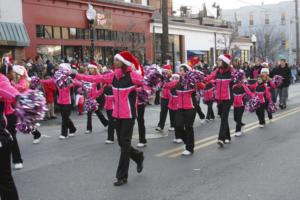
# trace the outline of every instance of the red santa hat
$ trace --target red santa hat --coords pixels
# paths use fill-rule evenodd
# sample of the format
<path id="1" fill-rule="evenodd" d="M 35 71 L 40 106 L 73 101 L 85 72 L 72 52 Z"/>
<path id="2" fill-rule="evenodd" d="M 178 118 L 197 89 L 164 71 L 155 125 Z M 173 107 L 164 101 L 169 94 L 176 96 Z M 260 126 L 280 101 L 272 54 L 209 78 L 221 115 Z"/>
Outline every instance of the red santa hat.
<path id="1" fill-rule="evenodd" d="M 225 55 L 221 55 L 217 58 L 223 61 L 229 65 L 231 64 L 231 55 L 229 54 L 223 54 Z"/>
<path id="2" fill-rule="evenodd" d="M 87 68 L 92 69 L 97 69 L 98 67 L 97 63 L 96 63 L 92 61 L 88 64 Z"/>
<path id="3" fill-rule="evenodd" d="M 115 55 L 114 58 L 116 60 L 118 60 L 125 64 L 125 65 L 130 67 L 134 67 L 139 74 L 144 75 L 144 71 L 142 66 L 140 64 L 137 58 L 134 56 L 128 51 L 124 51 L 120 52 L 121 53 Z"/>
<path id="4" fill-rule="evenodd" d="M 165 71 L 166 70 L 172 71 L 172 66 L 168 64 L 169 65 L 165 65 L 162 67 Z"/>

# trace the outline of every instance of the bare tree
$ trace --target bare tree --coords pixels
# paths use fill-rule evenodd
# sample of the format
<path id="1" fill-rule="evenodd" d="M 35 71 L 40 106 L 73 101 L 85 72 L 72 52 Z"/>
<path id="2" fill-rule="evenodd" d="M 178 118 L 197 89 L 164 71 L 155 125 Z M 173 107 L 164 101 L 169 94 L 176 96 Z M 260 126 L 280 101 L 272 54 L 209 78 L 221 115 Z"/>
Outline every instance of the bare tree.
<path id="1" fill-rule="evenodd" d="M 256 57 L 260 58 L 262 60 L 271 61 L 275 61 L 277 55 L 283 52 L 284 48 L 281 43 L 282 39 L 280 34 L 278 31 L 274 31 L 274 27 L 268 27 L 264 26 L 264 27 L 257 29 L 256 30 L 257 43 L 256 44 Z"/>

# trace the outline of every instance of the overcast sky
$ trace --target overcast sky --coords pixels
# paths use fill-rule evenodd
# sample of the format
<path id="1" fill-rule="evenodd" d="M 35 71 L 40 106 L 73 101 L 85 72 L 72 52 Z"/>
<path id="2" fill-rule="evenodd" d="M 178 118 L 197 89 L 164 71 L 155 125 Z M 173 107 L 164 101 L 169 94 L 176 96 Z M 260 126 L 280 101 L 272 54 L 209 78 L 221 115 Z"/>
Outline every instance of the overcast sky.
<path id="1" fill-rule="evenodd" d="M 244 6 L 259 5 L 263 2 L 266 4 L 279 3 L 277 2 L 284 1 L 288 1 L 286 0 L 242 0 L 173 0 L 174 4 L 174 8 L 175 10 L 179 8 L 181 5 L 192 6 L 194 12 L 196 10 L 198 11 L 201 6 L 205 2 L 208 9 L 215 1 L 216 3 L 220 5 L 222 9 L 231 9 L 238 8 Z"/>

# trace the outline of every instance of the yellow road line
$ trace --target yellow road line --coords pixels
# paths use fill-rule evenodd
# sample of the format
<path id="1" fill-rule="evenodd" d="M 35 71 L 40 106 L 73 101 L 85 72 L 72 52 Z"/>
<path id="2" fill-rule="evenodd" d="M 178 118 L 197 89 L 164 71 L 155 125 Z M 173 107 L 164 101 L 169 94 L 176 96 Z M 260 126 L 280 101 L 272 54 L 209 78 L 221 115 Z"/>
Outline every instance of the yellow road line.
<path id="1" fill-rule="evenodd" d="M 295 110 L 293 111 L 283 113 L 277 117 L 273 119 L 273 121 L 277 121 L 283 118 L 285 118 L 289 116 L 297 113 L 300 112 L 300 111 L 299 107 L 298 110 L 293 109 Z M 199 145 L 195 145 L 194 151 L 204 148 L 213 144 L 216 144 L 216 141 L 214 140 L 212 141 L 210 141 L 206 143 Z M 250 132 L 250 131 L 259 127 L 259 125 L 255 125 L 255 126 L 248 128 L 243 131 L 245 133 Z M 179 153 L 175 153 L 168 156 L 168 157 L 173 158 L 177 157 L 181 155 L 181 152 L 177 152 Z M 267 122 L 267 124 L 269 123 L 271 122 Z M 230 135 L 232 136 L 235 134 Z"/>
<path id="2" fill-rule="evenodd" d="M 157 157 L 161 157 L 181 151 L 182 151 L 183 147 L 184 146 L 181 146 L 179 147 L 164 151 L 160 153 L 155 155 Z M 200 144 L 208 142 L 208 141 L 217 139 L 218 135 L 213 135 L 215 136 L 212 136 L 199 140 L 195 142 L 195 146 Z M 278 117 L 287 113 L 293 112 L 294 110 L 298 110 L 300 107 L 297 107 L 287 111 L 274 116 L 274 118 L 278 116 Z M 257 121 L 250 123 L 245 126 L 244 125 L 244 130 L 246 127 L 246 129 L 255 125 L 259 122 Z M 234 133 L 235 131 L 235 129 L 232 129 L 231 128 L 230 133 Z"/>

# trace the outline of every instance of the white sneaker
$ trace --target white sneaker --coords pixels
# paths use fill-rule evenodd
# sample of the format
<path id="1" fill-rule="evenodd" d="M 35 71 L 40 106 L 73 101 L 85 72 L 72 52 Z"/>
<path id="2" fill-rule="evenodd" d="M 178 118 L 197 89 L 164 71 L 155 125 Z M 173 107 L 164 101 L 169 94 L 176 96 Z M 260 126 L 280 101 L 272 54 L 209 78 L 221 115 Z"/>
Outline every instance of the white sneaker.
<path id="1" fill-rule="evenodd" d="M 201 118 L 200 123 L 202 123 L 202 124 L 207 122 L 206 119 L 202 119 Z"/>
<path id="2" fill-rule="evenodd" d="M 17 163 L 15 164 L 14 165 L 14 169 L 17 170 L 23 169 L 23 164 L 21 163 Z"/>
<path id="3" fill-rule="evenodd" d="M 60 135 L 59 138 L 60 140 L 64 140 L 68 139 L 68 136 L 66 136 Z"/>
<path id="4" fill-rule="evenodd" d="M 114 144 L 114 141 L 108 140 L 107 141 L 106 139 L 105 144 Z"/>
<path id="5" fill-rule="evenodd" d="M 230 144 L 232 142 L 228 139 L 226 139 L 225 142 L 225 144 Z"/>
<path id="6" fill-rule="evenodd" d="M 235 137 L 239 137 L 242 136 L 243 133 L 240 131 L 241 132 L 236 132 L 235 135 Z"/>
<path id="7" fill-rule="evenodd" d="M 269 122 L 272 123 L 273 121 L 273 119 L 269 119 Z"/>
<path id="8" fill-rule="evenodd" d="M 218 140 L 217 143 L 221 149 L 223 147 L 224 143 L 222 140 Z"/>
<path id="9" fill-rule="evenodd" d="M 173 139 L 173 143 L 177 143 L 177 139 Z"/>
<path id="10" fill-rule="evenodd" d="M 179 144 L 180 144 L 184 141 L 181 139 L 176 139 L 176 143 Z"/>
<path id="11" fill-rule="evenodd" d="M 174 127 L 170 127 L 169 130 L 170 131 L 175 131 L 175 128 Z"/>
<path id="12" fill-rule="evenodd" d="M 34 139 L 32 143 L 35 144 L 39 144 L 41 140 L 41 137 L 37 139 Z"/>
<path id="13" fill-rule="evenodd" d="M 136 146 L 136 147 L 141 148 L 147 147 L 145 146 L 148 144 L 144 143 L 138 143 Z"/>
<path id="14" fill-rule="evenodd" d="M 263 124 L 259 124 L 259 128 L 264 128 L 264 125 Z"/>
<path id="15" fill-rule="evenodd" d="M 74 137 L 77 132 L 76 130 L 74 133 L 69 133 L 69 137 Z"/>
<path id="16" fill-rule="evenodd" d="M 156 127 L 155 130 L 159 132 L 162 132 L 163 131 L 160 127 Z"/>
<path id="17" fill-rule="evenodd" d="M 85 134 L 91 134 L 93 132 L 91 130 L 87 130 L 86 129 Z"/>
<path id="18" fill-rule="evenodd" d="M 190 151 L 186 150 L 185 149 L 182 153 L 183 156 L 188 156 L 192 154 Z"/>

